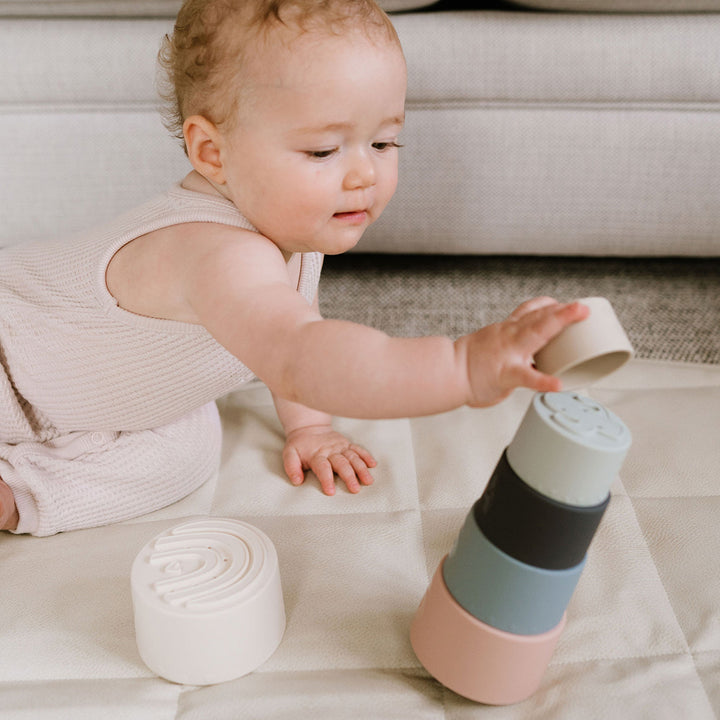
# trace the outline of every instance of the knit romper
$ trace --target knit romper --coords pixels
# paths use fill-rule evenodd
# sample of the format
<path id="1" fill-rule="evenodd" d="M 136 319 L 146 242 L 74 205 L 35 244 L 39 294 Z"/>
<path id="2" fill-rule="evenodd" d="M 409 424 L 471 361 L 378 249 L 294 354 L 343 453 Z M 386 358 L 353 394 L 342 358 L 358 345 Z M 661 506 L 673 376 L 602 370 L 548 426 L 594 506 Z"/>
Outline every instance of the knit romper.
<path id="1" fill-rule="evenodd" d="M 180 223 L 213 222 L 256 231 L 230 201 L 175 186 L 164 194 L 102 228 L 73 239 L 19 244 L 0 250 L 0 476 L 12 489 L 21 519 L 16 532 L 48 535 L 61 531 L 111 523 L 143 514 L 177 501 L 215 475 L 219 464 L 221 432 L 215 400 L 255 378 L 252 372 L 199 325 L 137 315 L 120 308 L 106 287 L 105 276 L 109 261 L 122 246 L 148 232 Z M 298 291 L 310 304 L 316 295 L 323 255 L 305 252 L 302 256 Z"/>

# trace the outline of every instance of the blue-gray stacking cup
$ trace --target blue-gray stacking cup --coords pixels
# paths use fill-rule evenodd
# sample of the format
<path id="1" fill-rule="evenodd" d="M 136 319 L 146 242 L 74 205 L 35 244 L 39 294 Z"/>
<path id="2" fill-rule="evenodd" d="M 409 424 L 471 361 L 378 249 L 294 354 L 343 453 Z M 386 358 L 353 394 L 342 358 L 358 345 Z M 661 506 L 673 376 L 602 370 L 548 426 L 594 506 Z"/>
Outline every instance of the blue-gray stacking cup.
<path id="1" fill-rule="evenodd" d="M 547 569 L 567 569 L 575 566 L 583 560 L 610 500 L 609 492 L 603 503 L 587 506 L 568 505 L 543 495 L 525 483 L 511 468 L 504 451 L 482 495 L 473 508 L 474 518 L 481 532 L 496 547 L 517 560 L 527 564 Z"/>
<path id="2" fill-rule="evenodd" d="M 443 566 L 443 577 L 448 590 L 460 606 L 477 619 L 499 630 L 519 635 L 538 635 L 549 631 L 560 623 L 584 567 L 585 559 L 573 567 L 561 570 L 552 570 L 532 566 L 515 559 L 495 546 L 480 532 L 472 510 L 468 515 L 455 543 Z"/>

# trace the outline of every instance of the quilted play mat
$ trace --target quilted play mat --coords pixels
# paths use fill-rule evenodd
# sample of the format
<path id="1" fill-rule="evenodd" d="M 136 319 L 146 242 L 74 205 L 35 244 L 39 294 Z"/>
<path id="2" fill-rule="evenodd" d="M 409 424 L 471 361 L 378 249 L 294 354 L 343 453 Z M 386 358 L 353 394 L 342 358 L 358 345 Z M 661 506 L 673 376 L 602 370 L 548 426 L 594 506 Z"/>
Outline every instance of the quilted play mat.
<path id="1" fill-rule="evenodd" d="M 224 424 L 223 461 L 218 479 L 171 507 L 126 523 L 41 538 L 0 534 L 0 717 L 4 720 L 101 720 L 278 720 L 282 719 L 503 720 L 711 720 L 720 714 L 720 367 L 636 360 L 582 393 L 620 417 L 632 433 L 632 444 L 611 489 L 610 500 L 588 548 L 585 565 L 567 606 L 566 620 L 537 689 L 528 699 L 510 705 L 488 705 L 463 697 L 436 680 L 418 659 L 410 642 L 410 627 L 433 577 L 456 539 L 533 400 L 532 392 L 518 391 L 496 408 L 469 409 L 413 420 L 365 421 L 342 419 L 337 423 L 378 458 L 374 485 L 353 496 L 340 487 L 334 497 L 324 497 L 312 477 L 299 489 L 285 481 L 281 463 L 282 435 L 268 391 L 261 384 L 224 398 L 219 404 Z M 269 538 L 276 551 L 286 624 L 278 646 L 259 667 L 241 677 L 210 685 L 174 683 L 160 677 L 145 664 L 137 647 L 130 572 L 137 554 L 153 539 L 177 525 L 199 519 L 206 523 L 223 518 L 247 523 Z M 178 566 L 172 561 L 162 567 L 171 575 Z"/>

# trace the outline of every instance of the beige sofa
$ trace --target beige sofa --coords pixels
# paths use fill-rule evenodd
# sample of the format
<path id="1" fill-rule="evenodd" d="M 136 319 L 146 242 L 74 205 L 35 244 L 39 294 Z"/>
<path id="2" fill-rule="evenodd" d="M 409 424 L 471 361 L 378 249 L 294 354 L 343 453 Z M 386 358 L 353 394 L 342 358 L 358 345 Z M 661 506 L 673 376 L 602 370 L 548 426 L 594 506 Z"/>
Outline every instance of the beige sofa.
<path id="1" fill-rule="evenodd" d="M 521 5 L 476 2 L 473 9 L 455 9 L 446 2 L 428 6 L 420 0 L 386 0 L 405 47 L 409 68 L 409 89 L 399 191 L 382 219 L 366 235 L 359 249 L 384 252 L 600 255 L 720 255 L 720 0 L 527 0 Z M 0 0 L 0 245 L 56 234 L 64 235 L 111 216 L 161 190 L 187 171 L 187 159 L 159 122 L 154 86 L 154 60 L 160 37 L 171 27 L 178 0 Z"/>

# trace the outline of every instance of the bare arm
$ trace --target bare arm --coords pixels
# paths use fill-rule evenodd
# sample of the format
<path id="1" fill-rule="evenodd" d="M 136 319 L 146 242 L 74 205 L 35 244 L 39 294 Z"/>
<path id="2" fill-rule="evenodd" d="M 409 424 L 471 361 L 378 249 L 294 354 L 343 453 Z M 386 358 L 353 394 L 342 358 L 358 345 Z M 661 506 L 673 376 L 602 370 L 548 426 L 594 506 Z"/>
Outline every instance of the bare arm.
<path id="1" fill-rule="evenodd" d="M 223 245 L 222 250 L 206 257 L 203 267 L 196 268 L 196 285 L 192 294 L 192 306 L 200 321 L 216 339 L 264 381 L 276 396 L 334 415 L 353 417 L 400 417 L 433 413 L 463 404 L 466 400 L 462 369 L 458 367 L 453 343 L 447 338 L 391 338 L 376 329 L 340 320 L 323 320 L 318 311 L 306 302 L 291 285 L 282 256 L 278 252 L 259 243 L 250 243 L 244 248 Z"/>
<path id="2" fill-rule="evenodd" d="M 280 397 L 334 415 L 369 418 L 418 416 L 446 411 L 465 404 L 490 405 L 505 397 L 513 388 L 522 385 L 538 390 L 558 390 L 559 382 L 533 369 L 531 356 L 564 327 L 588 314 L 579 305 L 561 305 L 544 297 L 521 306 L 506 321 L 482 329 L 455 342 L 446 337 L 392 338 L 375 329 L 341 320 L 324 320 L 292 287 L 283 257 L 271 242 L 260 237 L 246 242 L 220 243 L 193 268 L 187 288 L 188 300 L 200 321 L 216 339 L 241 360 Z"/>

